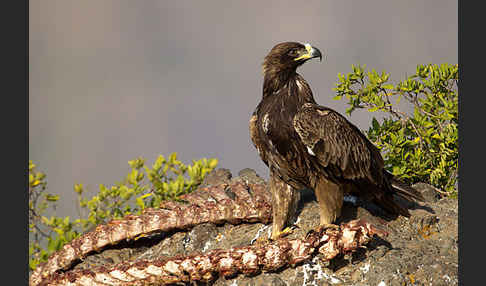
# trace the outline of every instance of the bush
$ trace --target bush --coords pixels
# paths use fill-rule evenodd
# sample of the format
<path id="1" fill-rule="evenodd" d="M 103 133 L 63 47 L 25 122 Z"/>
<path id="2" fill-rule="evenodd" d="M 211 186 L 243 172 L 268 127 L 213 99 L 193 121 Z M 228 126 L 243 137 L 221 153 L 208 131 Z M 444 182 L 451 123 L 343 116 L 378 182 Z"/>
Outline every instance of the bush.
<path id="1" fill-rule="evenodd" d="M 446 63 L 439 66 L 435 65 L 418 65 L 415 74 L 395 85 L 388 83 L 389 74 L 384 71 L 380 74 L 373 70 L 365 72 L 366 66 L 352 66 L 353 71 L 345 75 L 339 74 L 335 90 L 337 94 L 334 99 L 339 100 L 346 96 L 349 106 L 345 113 L 350 114 L 357 109 L 366 109 L 370 112 L 384 112 L 385 118 L 380 122 L 373 117 L 371 126 L 365 133 L 370 140 L 380 149 L 384 157 L 385 167 L 395 175 L 410 183 L 426 182 L 436 187 L 438 192 L 445 195 L 457 196 L 458 164 L 458 93 L 457 89 L 458 75 L 458 65 L 450 65 Z M 407 114 L 398 109 L 397 105 L 403 97 L 413 106 L 413 114 Z"/>
<path id="2" fill-rule="evenodd" d="M 100 184 L 98 193 L 89 199 L 85 199 L 82 195 L 85 190 L 82 184 L 74 184 L 74 190 L 77 194 L 81 213 L 79 218 L 71 221 L 69 217 L 62 218 L 54 216 L 48 218 L 43 215 L 49 207 L 55 210 L 59 197 L 46 193 L 46 175 L 36 170 L 36 165 L 29 160 L 29 269 L 33 271 L 39 263 L 47 260 L 50 254 L 62 248 L 65 244 L 101 223 L 130 214 L 140 214 L 146 207 L 157 208 L 163 200 L 177 200 L 179 196 L 194 191 L 202 182 L 206 175 L 217 166 L 217 159 L 208 159 L 204 158 L 197 161 L 192 160 L 192 165 L 186 165 L 177 159 L 176 153 L 172 153 L 167 159 L 161 154 L 150 168 L 145 165 L 145 161 L 142 157 L 129 161 L 131 170 L 123 181 L 109 187 Z M 47 247 L 42 246 L 43 240 L 47 240 Z"/>

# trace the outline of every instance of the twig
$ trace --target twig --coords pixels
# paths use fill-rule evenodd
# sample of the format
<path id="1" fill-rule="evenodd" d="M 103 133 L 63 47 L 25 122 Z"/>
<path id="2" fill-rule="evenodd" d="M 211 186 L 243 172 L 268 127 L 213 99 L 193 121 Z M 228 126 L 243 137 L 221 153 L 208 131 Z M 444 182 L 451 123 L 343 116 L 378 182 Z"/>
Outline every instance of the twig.
<path id="1" fill-rule="evenodd" d="M 423 149 L 423 141 L 424 141 L 418 129 L 408 115 L 398 110 L 394 110 L 390 101 L 389 98 L 388 94 L 386 90 L 380 87 L 381 91 L 385 93 L 385 97 L 388 104 L 387 106 L 390 113 L 395 114 L 396 117 L 402 120 L 403 125 L 403 121 L 408 122 L 409 122 L 416 133 L 419 137 L 420 138 L 419 145 L 420 143 L 420 148 Z"/>

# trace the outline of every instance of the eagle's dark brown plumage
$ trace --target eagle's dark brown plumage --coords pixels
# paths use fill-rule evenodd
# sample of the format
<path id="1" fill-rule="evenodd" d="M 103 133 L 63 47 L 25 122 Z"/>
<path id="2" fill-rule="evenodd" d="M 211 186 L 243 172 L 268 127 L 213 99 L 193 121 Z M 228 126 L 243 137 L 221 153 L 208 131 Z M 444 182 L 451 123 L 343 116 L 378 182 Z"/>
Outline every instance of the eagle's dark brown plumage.
<path id="1" fill-rule="evenodd" d="M 273 198 L 273 221 L 272 238 L 276 238 L 294 213 L 299 199 L 298 189 L 309 188 L 314 190 L 320 206 L 320 225 L 330 225 L 340 216 L 344 193 L 351 193 L 376 203 L 392 214 L 409 216 L 408 210 L 398 205 L 393 199 L 392 195 L 397 194 L 408 200 L 414 199 L 423 200 L 422 196 L 412 188 L 400 182 L 384 169 L 384 162 L 378 149 L 361 133 L 359 129 L 337 112 L 329 108 L 317 105 L 309 85 L 295 70 L 310 58 L 322 57 L 320 51 L 311 45 L 292 42 L 276 44 L 264 59 L 263 68 L 264 77 L 263 97 L 250 120 L 250 136 L 262 160 L 270 169 L 270 187 Z"/>

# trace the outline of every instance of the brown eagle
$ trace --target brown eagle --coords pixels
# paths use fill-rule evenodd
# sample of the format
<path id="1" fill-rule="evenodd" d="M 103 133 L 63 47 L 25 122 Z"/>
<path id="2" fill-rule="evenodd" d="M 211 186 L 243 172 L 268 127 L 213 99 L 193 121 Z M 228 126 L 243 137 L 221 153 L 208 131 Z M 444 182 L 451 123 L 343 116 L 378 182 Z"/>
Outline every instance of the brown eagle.
<path id="1" fill-rule="evenodd" d="M 269 167 L 270 173 L 269 183 L 273 201 L 273 218 L 272 239 L 277 238 L 290 219 L 294 216 L 299 198 L 298 190 L 306 188 L 314 189 L 319 205 L 321 226 L 330 226 L 340 216 L 344 194 L 353 194 L 378 205 L 393 215 L 411 216 L 408 211 L 393 200 L 394 193 L 410 201 L 414 199 L 423 201 L 421 194 L 409 186 L 399 181 L 390 173 L 384 169 L 384 161 L 379 151 L 362 133 L 358 128 L 337 112 L 331 109 L 317 104 L 308 83 L 295 70 L 307 60 L 318 57 L 322 61 L 321 51 L 311 45 L 294 42 L 286 42 L 275 45 L 264 59 L 263 66 L 264 81 L 263 86 L 263 96 L 252 116 L 249 125 L 251 139 L 264 163 Z"/>

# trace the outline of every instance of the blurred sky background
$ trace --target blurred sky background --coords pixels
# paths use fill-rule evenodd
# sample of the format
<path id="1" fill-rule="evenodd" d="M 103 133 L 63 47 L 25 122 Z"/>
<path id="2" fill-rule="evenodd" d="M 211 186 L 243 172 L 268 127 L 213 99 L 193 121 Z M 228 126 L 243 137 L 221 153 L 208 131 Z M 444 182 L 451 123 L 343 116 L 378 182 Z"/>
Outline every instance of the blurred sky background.
<path id="1" fill-rule="evenodd" d="M 345 113 L 346 102 L 332 100 L 338 73 L 350 73 L 352 64 L 364 64 L 379 71 L 386 70 L 394 83 L 415 72 L 417 64 L 458 63 L 458 15 L 457 1 L 450 0 L 364 1 L 203 1 L 65 0 L 31 0 L 29 22 L 29 156 L 47 176 L 48 192 L 61 195 L 57 216 L 77 216 L 73 185 L 81 182 L 90 190 L 86 195 L 94 195 L 100 184 L 111 185 L 121 180 L 129 170 L 128 161 L 143 156 L 150 165 L 159 154 L 168 155 L 175 151 L 184 163 L 204 157 L 219 158 L 219 167 L 231 169 L 235 177 L 242 168 L 254 168 L 263 178 L 268 178 L 268 170 L 259 158 L 249 138 L 248 123 L 251 114 L 261 98 L 262 86 L 261 64 L 264 57 L 275 44 L 285 41 L 309 42 L 327 55 L 320 64 L 316 59 L 307 63 L 298 70 L 310 84 L 317 102 Z M 362 129 L 368 129 L 372 117 L 367 111 L 358 111 L 346 117 Z"/>

